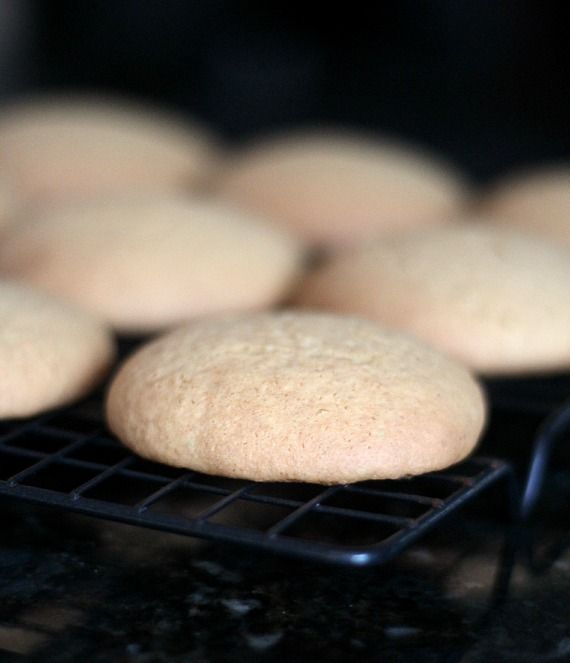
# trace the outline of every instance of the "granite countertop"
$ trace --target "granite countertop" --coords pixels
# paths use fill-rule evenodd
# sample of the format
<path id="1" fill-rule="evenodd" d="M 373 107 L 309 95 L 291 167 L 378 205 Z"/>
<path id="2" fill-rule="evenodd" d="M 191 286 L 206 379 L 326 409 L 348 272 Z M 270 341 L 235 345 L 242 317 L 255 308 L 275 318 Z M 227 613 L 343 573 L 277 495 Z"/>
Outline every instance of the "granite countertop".
<path id="1" fill-rule="evenodd" d="M 82 660 L 109 663 L 280 661 L 326 660 L 330 663 L 353 661 L 570 661 L 570 553 L 563 555 L 546 575 L 532 577 L 520 563 L 515 567 L 509 597 L 501 606 L 490 608 L 490 596 L 504 537 L 505 525 L 484 506 L 443 526 L 384 569 L 347 569 L 318 565 L 83 517 L 1 499 L 2 540 L 0 544 L 0 660 L 64 663 Z M 543 520 L 551 532 L 562 533 L 567 525 L 564 509 L 570 478 L 557 478 L 562 488 Z"/>

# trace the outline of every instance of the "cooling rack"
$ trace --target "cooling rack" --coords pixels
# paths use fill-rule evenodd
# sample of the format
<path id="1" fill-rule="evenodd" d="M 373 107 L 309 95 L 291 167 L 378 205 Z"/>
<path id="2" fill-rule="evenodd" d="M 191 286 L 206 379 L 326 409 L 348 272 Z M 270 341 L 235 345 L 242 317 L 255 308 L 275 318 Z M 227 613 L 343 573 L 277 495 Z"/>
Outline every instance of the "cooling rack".
<path id="1" fill-rule="evenodd" d="M 546 572 L 570 546 L 570 535 L 566 533 L 556 541 L 547 545 L 541 545 L 541 537 L 536 534 L 537 525 L 536 518 L 537 507 L 540 500 L 547 491 L 547 480 L 550 468 L 552 455 L 556 448 L 570 443 L 570 399 L 560 406 L 552 410 L 543 420 L 535 435 L 526 477 L 523 488 L 518 519 L 525 529 L 522 546 L 524 550 L 529 568 L 536 573 Z"/>
<path id="2" fill-rule="evenodd" d="M 562 451 L 570 441 L 570 373 L 539 376 L 490 379 L 484 382 L 492 412 L 503 416 L 503 428 L 511 428 L 513 433 L 501 436 L 512 439 L 514 446 L 507 455 L 514 460 L 514 453 L 520 454 L 519 443 L 527 437 L 522 427 L 530 426 L 532 436 L 525 456 L 523 486 L 517 521 L 522 528 L 520 546 L 524 552 L 528 567 L 533 571 L 539 573 L 546 571 L 570 546 L 570 536 L 566 534 L 555 543 L 545 544 L 538 533 L 537 508 L 539 501 L 548 491 L 548 478 L 553 469 L 552 456 L 557 449 Z M 561 465 L 558 459 L 553 465 Z"/>
<path id="3" fill-rule="evenodd" d="M 328 487 L 319 485 L 256 483 L 210 476 L 148 462 L 131 454 L 106 432 L 102 420 L 100 399 L 94 399 L 66 409 L 23 422 L 0 422 L 0 494 L 102 518 L 200 538 L 255 547 L 302 558 L 355 566 L 386 563 L 429 530 L 487 489 L 502 481 L 512 485 L 512 468 L 507 462 L 478 456 L 447 470 L 400 481 L 375 481 Z"/>

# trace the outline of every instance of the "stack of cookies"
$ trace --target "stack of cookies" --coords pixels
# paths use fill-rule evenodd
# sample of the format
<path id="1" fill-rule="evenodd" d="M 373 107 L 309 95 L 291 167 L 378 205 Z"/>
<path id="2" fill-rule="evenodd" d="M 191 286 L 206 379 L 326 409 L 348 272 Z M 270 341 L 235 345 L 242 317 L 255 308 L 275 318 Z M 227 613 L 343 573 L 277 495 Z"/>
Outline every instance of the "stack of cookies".
<path id="1" fill-rule="evenodd" d="M 107 388 L 106 414 L 109 427 L 121 441 L 146 458 L 204 472 L 256 480 L 340 483 L 415 475 L 453 465 L 474 450 L 485 424 L 486 404 L 476 374 L 507 375 L 570 369 L 570 247 L 563 245 L 570 221 L 561 208 L 568 202 L 567 170 L 510 180 L 479 196 L 451 165 L 396 141 L 339 132 L 307 132 L 269 138 L 238 150 L 229 150 L 195 123 L 126 102 L 64 98 L 23 103 L 0 112 L 0 417 L 24 417 L 74 401 L 100 385 L 113 363 L 115 334 L 144 337 L 144 344 L 119 367 Z"/>

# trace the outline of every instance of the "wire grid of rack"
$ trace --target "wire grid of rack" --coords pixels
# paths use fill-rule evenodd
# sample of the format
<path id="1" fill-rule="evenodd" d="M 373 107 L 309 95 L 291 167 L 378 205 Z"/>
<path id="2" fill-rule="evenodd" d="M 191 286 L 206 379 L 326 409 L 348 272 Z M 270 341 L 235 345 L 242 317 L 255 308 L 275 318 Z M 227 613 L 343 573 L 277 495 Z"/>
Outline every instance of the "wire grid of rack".
<path id="1" fill-rule="evenodd" d="M 509 464 L 499 460 L 476 457 L 445 471 L 397 481 L 372 481 L 349 485 L 326 486 L 306 484 L 258 483 L 210 476 L 149 462 L 133 455 L 106 432 L 102 420 L 100 399 L 94 399 L 67 409 L 26 421 L 0 423 L 0 494 L 94 516 L 180 534 L 260 548 L 302 558 L 358 566 L 386 563 L 438 523 L 497 482 L 508 479 L 511 473 Z"/>
<path id="2" fill-rule="evenodd" d="M 541 573 L 547 571 L 570 546 L 570 538 L 566 532 L 553 541 L 545 542 L 543 533 L 539 534 L 540 524 L 537 520 L 537 508 L 540 501 L 549 495 L 549 477 L 562 460 L 564 468 L 568 463 L 568 458 L 551 460 L 555 451 L 564 451 L 570 441 L 570 372 L 543 376 L 507 378 L 488 380 L 485 384 L 491 406 L 495 411 L 507 413 L 510 418 L 529 417 L 539 418 L 540 424 L 535 432 L 525 465 L 525 473 L 517 519 L 522 528 L 518 536 L 518 546 L 523 552 L 528 567 L 532 572 Z"/>

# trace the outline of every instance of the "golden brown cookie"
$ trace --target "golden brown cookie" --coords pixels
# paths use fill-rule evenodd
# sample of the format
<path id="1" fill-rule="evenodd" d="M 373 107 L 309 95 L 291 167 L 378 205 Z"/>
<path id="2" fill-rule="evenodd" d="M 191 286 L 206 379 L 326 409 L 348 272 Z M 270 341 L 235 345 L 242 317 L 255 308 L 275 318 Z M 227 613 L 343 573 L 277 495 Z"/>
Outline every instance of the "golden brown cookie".
<path id="1" fill-rule="evenodd" d="M 519 228 L 541 234 L 563 244 L 570 245 L 570 164 L 565 166 L 546 168 L 512 176 L 497 184 L 480 201 L 480 212 L 487 215 L 492 223 Z"/>
<path id="2" fill-rule="evenodd" d="M 109 329 L 99 321 L 83 311 L 49 296 L 10 282 L 1 281 L 0 289 L 0 418 L 24 417 L 66 404 L 85 395 L 97 385 L 108 369 L 114 357 L 114 342 Z"/>
<path id="3" fill-rule="evenodd" d="M 306 307 L 357 315 L 409 332 L 458 358 L 477 371 L 487 374 L 511 374 L 570 369 L 570 250 L 510 229 L 493 227 L 481 221 L 477 224 L 426 230 L 421 233 L 394 236 L 357 251 L 332 259 L 307 278 L 297 294 L 296 303 Z"/>
<path id="4" fill-rule="evenodd" d="M 299 275 L 302 257 L 300 247 L 282 232 L 246 214 L 218 205 L 178 196 L 157 196 L 123 198 L 55 209 L 14 224 L 6 231 L 0 244 L 0 275 L 19 280 L 77 303 L 98 314 L 120 331 L 131 333 L 151 332 L 197 316 L 226 311 L 257 309 L 273 305 L 286 295 Z"/>
<path id="5" fill-rule="evenodd" d="M 481 390 L 465 368 L 415 341 L 362 320 L 332 315 L 283 312 L 217 319 L 193 323 L 155 340 L 126 361 L 111 384 L 106 405 L 107 420 L 112 431 L 135 452 L 153 460 L 209 473 L 258 481 L 305 481 L 329 484 L 408 476 L 442 468 L 461 460 L 473 450 L 484 423 L 485 407 Z"/>
<path id="6" fill-rule="evenodd" d="M 325 248 L 342 248 L 394 230 L 410 229 L 448 222 L 464 202 L 465 185 L 453 170 L 432 157 L 396 144 L 352 134 L 307 132 L 266 139 L 236 155 L 222 171 L 218 185 L 218 194 L 221 198 L 246 209 L 258 212 L 285 226 L 310 245 Z"/>
<path id="7" fill-rule="evenodd" d="M 119 192 L 175 191 L 197 187 L 208 174 L 214 156 L 212 140 L 204 131 L 193 124 L 135 103 L 84 97 L 55 97 L 20 103 L 4 109 L 0 116 L 0 169 L 5 171 L 22 200 L 38 206 L 104 196 Z"/>
<path id="8" fill-rule="evenodd" d="M 0 172 L 0 231 L 14 219 L 17 207 L 14 193 L 5 178 L 4 178 Z"/>

